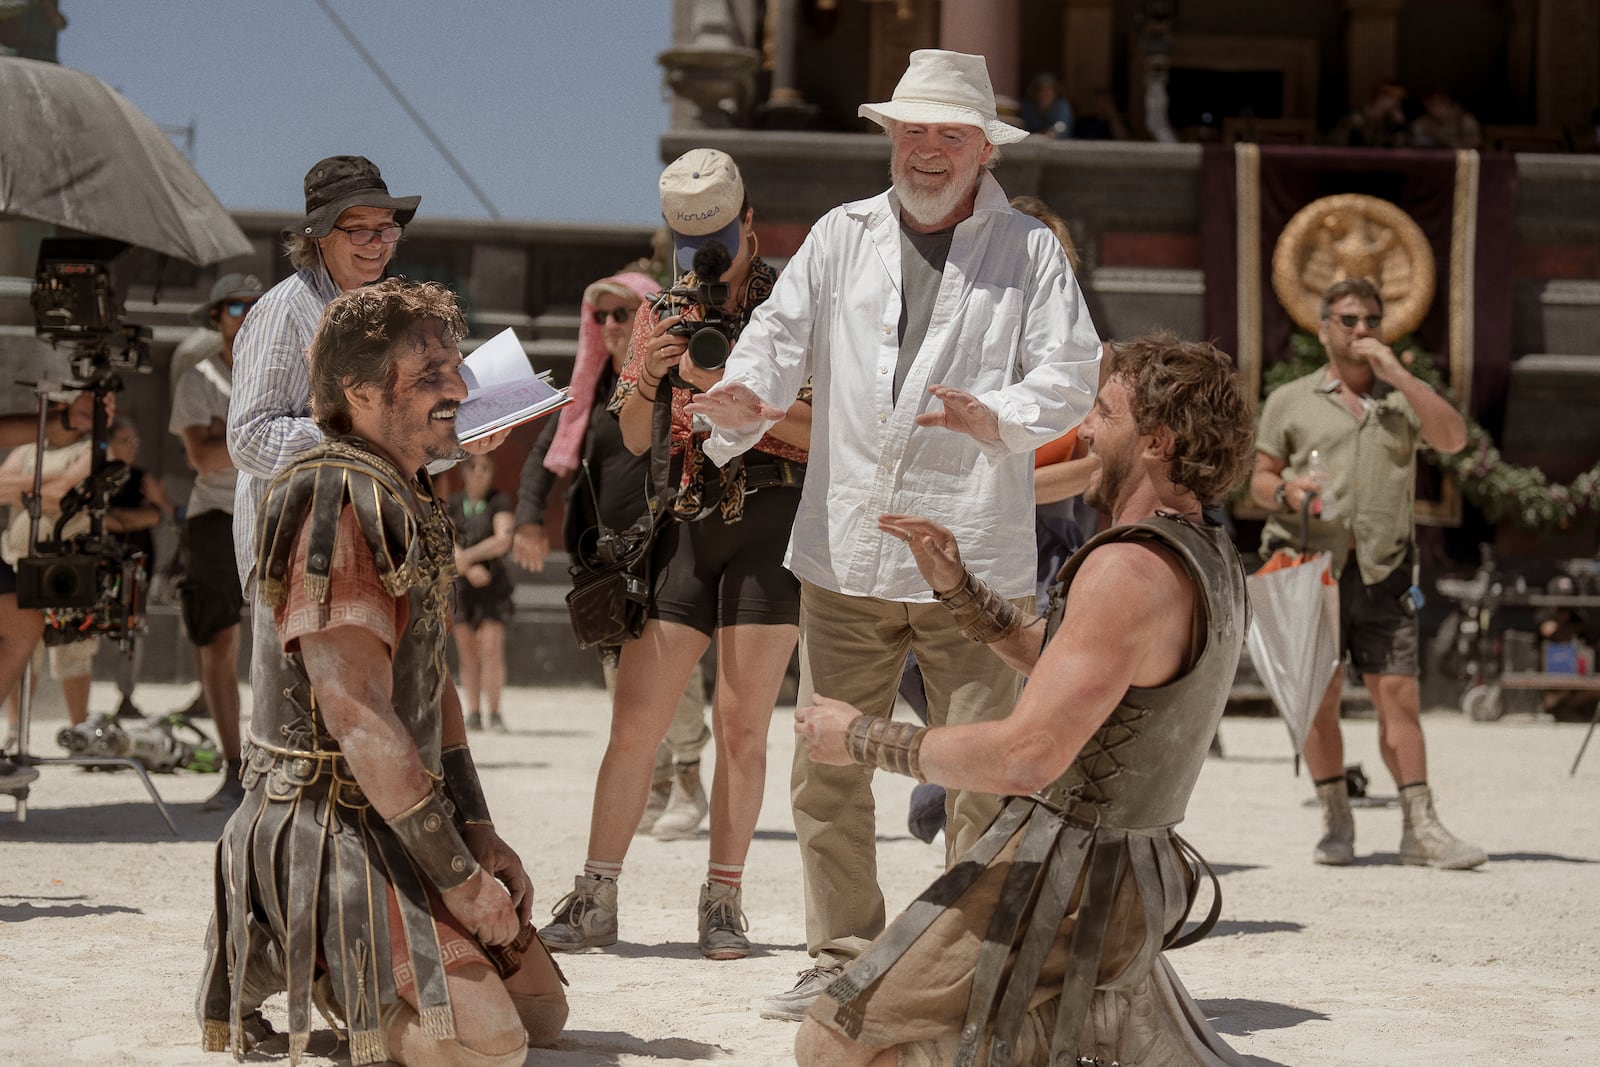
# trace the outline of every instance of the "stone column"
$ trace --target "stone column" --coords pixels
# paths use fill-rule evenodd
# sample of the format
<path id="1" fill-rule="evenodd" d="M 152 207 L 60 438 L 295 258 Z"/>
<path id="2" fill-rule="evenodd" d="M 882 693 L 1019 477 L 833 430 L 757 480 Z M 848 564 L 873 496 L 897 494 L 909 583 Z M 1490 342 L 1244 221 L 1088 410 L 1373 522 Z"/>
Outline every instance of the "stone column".
<path id="1" fill-rule="evenodd" d="M 1377 85 L 1397 76 L 1397 15 L 1406 0 L 1344 0 L 1347 15 L 1346 38 L 1346 68 L 1349 106 L 1354 109 L 1366 103 Z"/>
<path id="2" fill-rule="evenodd" d="M 1536 35 L 1535 81 L 1537 120 L 1542 125 L 1561 127 L 1588 122 L 1592 111 L 1600 97 L 1600 9 L 1590 0 L 1539 0 Z"/>
<path id="3" fill-rule="evenodd" d="M 940 10 L 940 48 L 985 56 L 1000 115 L 1016 117 L 1021 89 L 1019 69 L 1020 0 L 943 0 Z"/>
<path id="4" fill-rule="evenodd" d="M 752 24 L 748 30 L 736 20 L 738 15 L 754 18 L 749 3 L 724 0 L 680 0 L 674 11 L 674 46 L 658 54 L 657 61 L 666 71 L 665 81 L 675 94 L 691 102 L 697 110 L 685 124 L 703 128 L 725 128 L 743 123 L 754 100 L 755 80 L 761 54 L 745 42 L 756 30 Z"/>
<path id="5" fill-rule="evenodd" d="M 805 128 L 814 120 L 818 109 L 805 101 L 796 83 L 796 44 L 798 0 L 771 0 L 767 9 L 764 46 L 771 72 L 771 86 L 767 100 L 757 108 L 760 125 L 784 129 Z"/>
<path id="6" fill-rule="evenodd" d="M 1090 106 L 1096 90 L 1112 87 L 1114 0 L 1063 0 L 1063 43 L 1060 75 L 1063 94 L 1076 111 Z"/>

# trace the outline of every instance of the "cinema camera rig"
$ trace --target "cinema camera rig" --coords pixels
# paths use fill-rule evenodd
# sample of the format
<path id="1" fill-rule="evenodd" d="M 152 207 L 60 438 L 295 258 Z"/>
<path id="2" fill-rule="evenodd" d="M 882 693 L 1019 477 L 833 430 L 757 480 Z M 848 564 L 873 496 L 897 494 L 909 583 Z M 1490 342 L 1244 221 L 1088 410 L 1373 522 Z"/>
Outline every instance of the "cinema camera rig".
<path id="1" fill-rule="evenodd" d="M 46 612 L 45 643 L 64 644 L 94 636 L 106 636 L 126 646 L 142 627 L 144 557 L 104 528 L 109 503 L 130 476 L 127 465 L 108 457 L 109 420 L 105 398 L 122 388 L 120 371 L 150 371 L 150 327 L 124 323 L 122 302 L 116 290 L 112 262 L 127 246 L 122 242 L 96 238 L 53 238 L 42 241 L 31 297 L 36 335 L 70 351 L 71 382 L 22 382 L 39 393 L 38 459 L 43 456 L 49 415 L 49 394 L 63 387 L 93 394 L 91 473 L 65 496 L 46 536 L 41 536 L 42 462 L 35 461 L 34 492 L 25 499 L 31 519 L 30 554 L 17 561 L 17 606 Z"/>

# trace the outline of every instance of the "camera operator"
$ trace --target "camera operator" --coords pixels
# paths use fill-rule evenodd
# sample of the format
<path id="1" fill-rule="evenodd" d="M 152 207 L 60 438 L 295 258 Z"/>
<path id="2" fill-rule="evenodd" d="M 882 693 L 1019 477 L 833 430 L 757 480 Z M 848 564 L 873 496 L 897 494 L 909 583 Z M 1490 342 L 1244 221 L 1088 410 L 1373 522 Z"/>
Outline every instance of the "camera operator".
<path id="1" fill-rule="evenodd" d="M 15 562 L 0 553 L 0 702 L 13 697 L 30 656 L 42 636 L 43 612 L 17 607 Z M 0 445 L 17 448 L 0 467 L 0 504 L 13 506 L 25 519 L 24 496 L 33 491 L 31 452 L 25 457 L 19 449 L 36 441 L 38 418 L 30 413 L 0 417 Z M 59 514 L 61 498 L 90 472 L 90 457 L 86 449 L 76 460 L 61 470 L 47 470 L 41 485 L 41 504 L 46 514 Z M 35 768 L 18 766 L 0 753 L 0 788 L 27 784 L 39 776 Z M 65 405 L 52 399 L 48 418 L 52 425 L 67 419 L 87 422 L 87 414 L 69 416 Z M 10 734 L 0 752 L 8 752 L 16 745 L 17 706 L 13 700 L 10 711 Z M 79 396 L 73 405 L 93 410 L 86 393 Z M 24 471 L 24 458 L 31 460 Z"/>
<path id="2" fill-rule="evenodd" d="M 676 490 L 674 510 L 681 518 L 656 541 L 658 579 L 642 636 L 622 648 L 614 695 L 612 729 L 598 777 L 585 870 L 540 936 L 551 949 L 572 950 L 614 944 L 617 938 L 617 880 L 633 833 L 645 808 L 657 747 L 668 729 L 685 683 L 714 636 L 718 642 L 718 669 L 712 708 L 717 757 L 711 800 L 710 863 L 698 903 L 700 952 L 710 959 L 741 959 L 749 954 L 740 894 L 742 871 L 764 793 L 767 726 L 798 635 L 798 586 L 781 562 L 798 501 L 810 431 L 810 402 L 798 400 L 742 467 L 725 475 L 706 459 L 686 407 L 691 394 L 719 382 L 722 373 L 689 358 L 703 341 L 685 339 L 675 326 L 720 320 L 724 343 L 734 338 L 772 289 L 776 271 L 758 258 L 752 215 L 735 161 L 720 151 L 694 148 L 666 167 L 659 181 L 663 215 L 674 236 L 677 283 L 655 307 L 642 306 L 635 318 L 631 349 L 610 407 L 619 415 L 624 442 L 636 455 L 649 450 L 658 390 L 671 389 L 671 443 Z"/>
<path id="3" fill-rule="evenodd" d="M 53 527 L 62 510 L 62 498 L 89 475 L 92 465 L 93 393 L 69 390 L 51 394 L 43 463 L 43 483 L 51 488 L 42 494 L 40 536 L 53 535 Z M 70 722 L 75 725 L 87 720 L 91 667 L 99 640 L 94 636 L 49 648 L 51 675 L 61 681 Z M 14 486 L 31 491 L 37 448 L 33 443 L 17 447 L 0 465 L 0 496 Z M 25 507 L 16 509 L 0 543 L 0 557 L 13 570 L 19 559 L 33 552 L 30 541 L 31 519 Z M 107 508 L 104 527 L 111 533 L 129 533 L 160 522 L 160 510 L 150 505 L 133 508 Z M 19 615 L 39 617 L 37 631 L 30 618 L 26 629 L 33 634 L 26 650 L 20 651 L 16 678 L 0 677 L 8 693 L 20 677 L 21 669 L 43 631 L 42 613 L 18 611 Z M 65 539 L 88 531 L 90 518 L 86 508 L 73 515 L 60 534 Z M 107 394 L 105 403 L 108 416 L 114 412 L 113 398 Z"/>

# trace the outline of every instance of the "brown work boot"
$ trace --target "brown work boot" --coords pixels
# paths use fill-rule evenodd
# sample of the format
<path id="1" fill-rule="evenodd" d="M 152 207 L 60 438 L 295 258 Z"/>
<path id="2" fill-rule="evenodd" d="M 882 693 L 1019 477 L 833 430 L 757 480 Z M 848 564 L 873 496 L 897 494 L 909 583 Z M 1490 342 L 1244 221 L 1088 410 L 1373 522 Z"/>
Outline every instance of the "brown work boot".
<path id="1" fill-rule="evenodd" d="M 699 772 L 700 763 L 696 761 L 675 764 L 671 795 L 666 808 L 651 830 L 651 835 L 660 840 L 678 840 L 695 834 L 708 813 L 709 805 Z"/>
<path id="2" fill-rule="evenodd" d="M 1482 865 L 1489 858 L 1483 850 L 1456 837 L 1442 825 L 1436 813 L 1430 787 L 1424 783 L 1401 788 L 1400 797 L 1403 819 L 1403 831 L 1399 850 L 1401 863 L 1412 865 L 1423 865 L 1452 870 L 1466 870 Z"/>
<path id="3" fill-rule="evenodd" d="M 1313 858 L 1318 865 L 1347 866 L 1353 864 L 1355 829 L 1347 789 L 1346 779 L 1341 775 L 1339 779 L 1315 786 L 1322 812 L 1324 833 L 1314 848 Z"/>
<path id="4" fill-rule="evenodd" d="M 705 958 L 716 960 L 742 959 L 749 955 L 751 945 L 745 931 L 749 927 L 742 911 L 741 888 L 718 882 L 707 882 L 701 886 L 698 906 L 699 920 L 699 950 Z"/>
<path id="5" fill-rule="evenodd" d="M 673 779 L 667 778 L 652 783 L 645 810 L 635 831 L 635 835 L 649 834 L 667 807 L 673 791 Z"/>

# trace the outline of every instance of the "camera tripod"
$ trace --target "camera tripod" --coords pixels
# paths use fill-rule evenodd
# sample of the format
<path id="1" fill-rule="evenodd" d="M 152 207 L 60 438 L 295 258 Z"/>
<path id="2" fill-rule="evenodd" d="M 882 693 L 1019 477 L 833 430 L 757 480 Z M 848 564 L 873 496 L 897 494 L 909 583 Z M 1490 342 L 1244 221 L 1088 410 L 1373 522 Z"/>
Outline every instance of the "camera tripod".
<path id="1" fill-rule="evenodd" d="M 134 770 L 172 834 L 178 837 L 179 831 L 169 810 L 160 797 L 144 765 L 132 757 L 104 755 L 37 756 L 28 751 L 32 706 L 32 659 L 23 670 L 18 700 L 19 716 L 17 735 L 18 751 L 10 756 L 11 761 L 21 768 L 62 765 L 124 767 Z M 39 423 L 35 455 L 33 492 L 27 502 L 31 520 L 30 544 L 38 545 L 45 446 L 48 427 L 49 394 L 59 388 L 57 383 L 42 381 L 37 383 Z M 91 482 L 100 484 L 96 477 L 104 468 L 109 430 L 103 396 L 118 387 L 114 376 L 106 372 L 90 376 L 85 388 L 95 397 L 91 435 L 93 454 Z M 13 796 L 18 822 L 26 822 L 27 802 L 33 778 L 10 784 L 0 779 L 0 791 Z M 97 541 L 102 535 L 107 493 L 94 497 L 89 506 L 91 521 L 91 541 Z"/>

